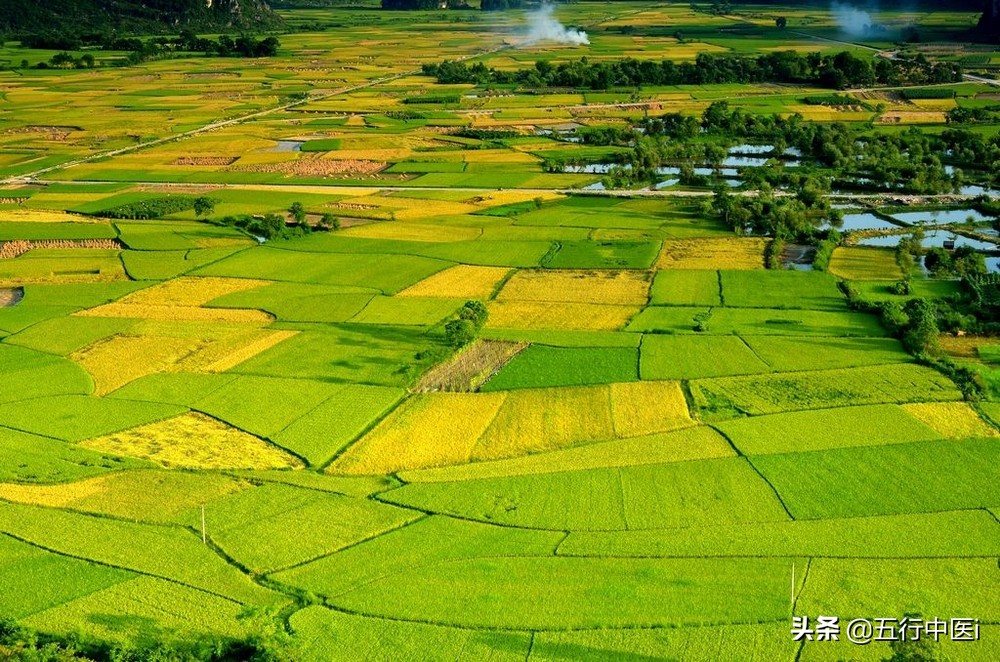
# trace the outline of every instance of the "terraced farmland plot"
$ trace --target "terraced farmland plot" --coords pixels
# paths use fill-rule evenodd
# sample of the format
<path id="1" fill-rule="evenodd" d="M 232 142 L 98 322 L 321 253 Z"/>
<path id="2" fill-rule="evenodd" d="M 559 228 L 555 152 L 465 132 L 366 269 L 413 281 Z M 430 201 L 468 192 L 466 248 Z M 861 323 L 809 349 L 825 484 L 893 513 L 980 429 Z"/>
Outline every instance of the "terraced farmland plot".
<path id="1" fill-rule="evenodd" d="M 730 457 L 736 454 L 727 440 L 706 425 L 681 430 L 590 444 L 503 460 L 405 472 L 399 475 L 404 481 L 414 483 L 468 480 L 472 479 L 555 473 L 588 469 L 631 466 Z"/>
<path id="2" fill-rule="evenodd" d="M 290 624 L 297 638 L 303 642 L 303 659 L 317 662 L 334 659 L 346 650 L 369 650 L 376 646 L 408 658 L 418 658 L 433 650 L 443 658 L 476 660 L 485 659 L 510 662 L 524 660 L 530 646 L 530 636 L 524 633 L 510 632 L 488 632 L 419 623 L 351 615 L 318 606 L 311 606 L 297 612 L 290 617 Z"/>
<path id="3" fill-rule="evenodd" d="M 867 616 L 877 613 L 900 613 L 909 608 L 923 613 L 981 613 L 984 620 L 996 618 L 998 611 L 997 603 L 992 597 L 997 589 L 998 579 L 992 559 L 964 559 L 911 559 L 894 561 L 870 559 L 814 559 L 810 566 L 810 577 L 796 605 L 796 612 L 811 610 L 848 614 L 852 617 Z M 940 578 L 937 583 L 932 577 Z"/>
<path id="4" fill-rule="evenodd" d="M 863 447 L 754 457 L 752 461 L 774 486 L 796 519 L 865 516 L 984 508 L 1000 502 L 1000 490 L 991 472 L 1000 454 L 1000 449 L 994 439 L 980 440 L 923 442 L 908 444 Z"/>
<path id="5" fill-rule="evenodd" d="M 302 467 L 299 459 L 249 434 L 203 414 L 190 412 L 179 416 L 86 440 L 81 446 L 113 455 L 139 458 L 156 462 L 164 466 L 194 469 L 249 469 L 294 468 Z"/>
<path id="6" fill-rule="evenodd" d="M 539 330 L 543 329 L 560 330 L 608 331 L 623 329 L 640 309 L 638 306 L 592 304 L 580 303 L 557 303 L 510 301 L 492 301 L 489 306 L 488 328 Z"/>
<path id="7" fill-rule="evenodd" d="M 759 358 L 756 354 L 740 337 L 732 336 L 645 335 L 641 347 L 640 374 L 643 379 L 685 379 L 770 372 L 772 368 Z"/>
<path id="8" fill-rule="evenodd" d="M 276 484 L 268 484 L 261 487 L 241 491 L 210 503 L 206 510 L 206 519 L 211 522 L 211 538 L 232 556 L 256 573 L 290 566 L 319 557 L 401 526 L 417 518 L 419 514 L 375 502 Z M 193 512 L 190 518 L 194 525 L 198 518 Z"/>
<path id="9" fill-rule="evenodd" d="M 414 483 L 381 495 L 382 500 L 429 511 L 504 525 L 555 530 L 584 530 L 607 531 L 680 527 L 787 520 L 788 516 L 770 488 L 742 457 L 700 461 L 468 480 L 457 482 Z"/>
<path id="10" fill-rule="evenodd" d="M 806 309 L 842 312 L 847 310 L 845 298 L 838 288 L 836 279 L 826 273 L 771 270 L 763 271 L 744 271 L 721 271 L 720 276 L 724 305 L 733 307 Z"/>
<path id="11" fill-rule="evenodd" d="M 89 394 L 93 388 L 93 381 L 82 368 L 68 360 L 33 350 L 9 345 L 5 343 L 0 345 L 0 371 L 3 375 L 0 385 L 0 402 L 10 402 L 46 396 L 81 394 Z"/>
<path id="12" fill-rule="evenodd" d="M 402 469 L 427 467 L 467 462 L 477 440 L 487 428 L 505 401 L 506 396 L 502 394 L 441 394 L 416 395 L 407 401 L 360 441 L 354 445 L 331 466 L 331 471 L 360 474 L 388 474 Z"/>
<path id="13" fill-rule="evenodd" d="M 0 608 L 11 617 L 20 618 L 34 614 L 116 584 L 126 582 L 136 576 L 131 572 L 54 554 L 5 535 L 0 537 L 0 577 L 7 588 L 0 596 Z M 47 581 L 56 572 L 62 581 L 56 582 Z"/>
<path id="14" fill-rule="evenodd" d="M 405 573 L 409 568 L 484 556 L 493 558 L 551 556 L 563 537 L 561 533 L 498 527 L 444 517 L 428 516 L 382 536 L 292 569 L 277 573 L 273 577 L 278 581 L 326 595 L 333 596 L 361 588 L 380 578 Z"/>
<path id="15" fill-rule="evenodd" d="M 985 511 L 956 511 L 939 513 L 811 520 L 743 525 L 701 527 L 695 532 L 683 529 L 609 532 L 572 532 L 558 550 L 560 555 L 635 557 L 712 557 L 749 556 L 798 557 L 811 556 L 855 558 L 914 558 L 976 556 L 993 556 L 1000 547 L 1000 525 Z"/>
<path id="16" fill-rule="evenodd" d="M 507 281 L 497 296 L 498 301 L 523 301 L 581 303 L 625 305 L 644 305 L 648 298 L 649 283 L 645 274 L 619 271 L 529 271 L 523 270 L 516 273 Z"/>
<path id="17" fill-rule="evenodd" d="M 175 521 L 181 513 L 208 501 L 248 487 L 248 485 L 222 475 L 206 475 L 189 472 L 143 470 L 122 472 L 68 483 L 40 485 L 28 485 L 13 483 L 0 483 L 0 496 L 5 500 L 24 504 L 73 509 L 78 511 L 101 514 L 138 521 L 167 523 Z"/>
<path id="18" fill-rule="evenodd" d="M 759 358 L 766 362 L 774 371 L 817 370 L 912 362 L 912 358 L 903 348 L 900 342 L 891 338 L 857 338 L 816 336 L 812 337 L 746 335 L 741 336 Z"/>
<path id="19" fill-rule="evenodd" d="M 943 433 L 926 425 L 906 410 L 913 405 L 869 405 L 863 406 L 792 412 L 724 421 L 716 425 L 743 454 L 750 455 L 812 451 L 855 446 L 871 446 L 933 440 L 944 437 Z M 968 407 L 963 403 L 933 403 L 942 405 Z M 923 404 L 915 406 L 928 407 Z"/>
<path id="20" fill-rule="evenodd" d="M 663 246 L 655 265 L 659 269 L 683 269 L 706 270 L 728 269 L 751 270 L 764 268 L 764 250 L 768 240 L 761 238 L 729 238 L 670 239 L 663 242 Z"/>
<path id="21" fill-rule="evenodd" d="M 517 355 L 493 377 L 483 385 L 482 390 L 488 392 L 519 388 L 584 385 L 628 381 L 638 379 L 637 369 L 638 351 L 628 348 L 562 348 L 532 345 Z"/>
<path id="22" fill-rule="evenodd" d="M 56 510 L 9 504 L 0 504 L 0 530 L 59 553 L 94 561 L 102 564 L 176 581 L 191 587 L 244 604 L 273 605 L 284 601 L 280 595 L 261 588 L 210 550 L 191 532 L 175 528 L 131 523 L 62 512 Z"/>
<path id="23" fill-rule="evenodd" d="M 681 270 L 661 270 L 656 273 L 650 292 L 650 303 L 660 305 L 697 306 L 718 306 L 722 303 L 720 298 L 721 288 L 720 276 L 717 271 Z"/>
<path id="24" fill-rule="evenodd" d="M 133 461 L 86 450 L 58 440 L 0 427 L 0 480 L 21 483 L 47 483 L 77 480 L 108 473 L 112 471 L 146 466 L 145 462 Z"/>
<path id="25" fill-rule="evenodd" d="M 961 399 L 960 393 L 952 382 L 933 370 L 912 364 L 901 364 L 836 370 L 697 380 L 690 385 L 695 404 L 703 414 L 709 416 L 757 415 L 787 411 L 867 404 L 912 402 L 925 400 L 950 401 Z"/>
<path id="26" fill-rule="evenodd" d="M 448 262 L 429 258 L 399 255 L 357 255 L 303 252 L 265 247 L 259 247 L 239 253 L 196 270 L 195 275 L 261 279 L 265 280 L 374 288 L 388 294 L 393 294 L 449 266 Z"/>
<path id="27" fill-rule="evenodd" d="M 899 266 L 895 262 L 893 252 L 884 249 L 861 247 L 840 247 L 835 249 L 830 261 L 829 272 L 844 279 L 865 281 L 870 280 L 899 280 L 902 276 Z"/>
<path id="28" fill-rule="evenodd" d="M 652 265 L 660 249 L 660 242 L 593 241 L 561 242 L 556 253 L 544 262 L 544 266 L 555 269 L 647 269 Z"/>
<path id="29" fill-rule="evenodd" d="M 153 638 L 167 642 L 174 640 L 181 642 L 203 636 L 239 637 L 247 635 L 251 627 L 245 620 L 241 620 L 242 607 L 233 601 L 169 581 L 146 576 L 139 576 L 31 615 L 23 620 L 27 625 L 44 632 L 78 631 L 85 635 L 126 645 L 133 641 Z"/>
<path id="30" fill-rule="evenodd" d="M 278 320 L 292 322 L 345 322 L 361 312 L 374 296 L 375 292 L 358 288 L 291 283 L 269 283 L 257 288 L 223 295 L 206 302 L 209 307 L 244 309 L 259 309 L 274 315 Z"/>
<path id="31" fill-rule="evenodd" d="M 724 650 L 741 660 L 757 662 L 793 661 L 797 653 L 796 647 L 788 642 L 788 628 L 784 624 L 742 625 L 704 626 L 689 628 L 622 629 L 616 630 L 604 629 L 564 632 L 546 632 L 535 635 L 529 660 L 552 661 L 577 658 L 595 651 L 610 657 L 642 656 L 649 659 L 711 659 Z"/>
<path id="32" fill-rule="evenodd" d="M 479 299 L 484 300 L 490 298 L 494 290 L 511 271 L 506 268 L 457 265 L 427 278 L 399 293 L 400 296 L 458 298 L 465 299 Z"/>
<path id="33" fill-rule="evenodd" d="M 355 611 L 406 619 L 427 613 L 436 622 L 472 627 L 536 628 L 547 629 L 674 625 L 780 617 L 787 606 L 788 564 L 783 560 L 599 559 L 529 558 L 471 559 L 422 567 L 412 572 L 384 578 L 364 588 L 335 597 L 332 604 Z M 460 605 L 449 597 L 457 594 L 466 597 Z M 389 586 L 399 586 L 401 593 L 392 592 Z"/>
<path id="34" fill-rule="evenodd" d="M 876 316 L 854 312 L 833 312 L 806 310 L 761 309 L 717 307 L 713 308 L 696 308 L 669 306 L 650 306 L 635 316 L 625 329 L 634 332 L 700 333 L 718 335 L 736 334 L 844 337 L 882 337 L 885 333 Z"/>
<path id="35" fill-rule="evenodd" d="M 346 327 L 310 326 L 304 331 L 231 369 L 235 373 L 291 379 L 306 379 L 320 382 L 320 390 L 330 385 L 346 383 L 362 383 L 397 387 L 411 385 L 434 360 L 432 349 L 443 346 L 441 338 L 425 336 L 425 329 L 417 327 L 380 327 L 373 325 L 362 325 Z"/>
<path id="36" fill-rule="evenodd" d="M 186 409 L 173 405 L 98 398 L 79 395 L 62 395 L 0 405 L 0 418 L 4 425 L 12 428 L 68 441 L 78 441 L 131 428 L 140 425 L 168 418 L 183 413 Z"/>

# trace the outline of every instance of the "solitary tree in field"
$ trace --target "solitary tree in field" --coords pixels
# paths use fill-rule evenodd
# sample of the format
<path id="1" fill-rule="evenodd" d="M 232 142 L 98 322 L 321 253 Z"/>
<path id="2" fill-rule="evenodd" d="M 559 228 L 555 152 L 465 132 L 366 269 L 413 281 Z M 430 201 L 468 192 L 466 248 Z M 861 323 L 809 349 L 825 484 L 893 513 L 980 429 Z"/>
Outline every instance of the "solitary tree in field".
<path id="1" fill-rule="evenodd" d="M 289 212 L 296 223 L 302 225 L 306 219 L 306 211 L 303 204 L 300 202 L 293 202 L 289 208 Z"/>
<path id="2" fill-rule="evenodd" d="M 331 213 L 328 212 L 323 214 L 319 222 L 319 226 L 328 230 L 339 230 L 341 227 L 341 223 L 340 219 Z"/>
<path id="3" fill-rule="evenodd" d="M 785 29 L 787 26 L 787 18 L 783 16 L 775 18 L 775 24 L 778 29 Z"/>
<path id="4" fill-rule="evenodd" d="M 195 199 L 194 204 L 194 209 L 196 217 L 206 216 L 213 213 L 215 209 L 216 201 L 206 196 L 202 196 Z"/>

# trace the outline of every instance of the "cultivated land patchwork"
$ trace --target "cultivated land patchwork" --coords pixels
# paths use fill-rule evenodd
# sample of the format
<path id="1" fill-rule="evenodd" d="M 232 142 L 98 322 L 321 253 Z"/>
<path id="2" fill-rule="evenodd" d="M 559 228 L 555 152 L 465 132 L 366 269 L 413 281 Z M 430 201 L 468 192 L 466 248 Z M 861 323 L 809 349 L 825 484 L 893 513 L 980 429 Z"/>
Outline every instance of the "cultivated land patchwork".
<path id="1" fill-rule="evenodd" d="M 28 640 L 77 641 L 92 660 L 160 644 L 184 659 L 209 659 L 213 647 L 276 651 L 274 660 L 760 660 L 1000 659 L 1000 238 L 997 46 L 972 41 L 980 13 L 948 7 L 873 10 L 864 29 L 849 31 L 830 7 L 731 3 L 576 2 L 555 6 L 545 35 L 534 39 L 527 10 L 385 9 L 367 0 L 355 7 L 285 2 L 246 39 L 278 38 L 273 54 L 178 42 L 181 18 L 157 52 L 148 24 L 130 40 L 54 44 L 0 31 L 0 252 L 0 615 L 24 630 L 0 625 L 0 659 Z M 870 646 L 795 636 L 794 619 L 978 619 L 978 641 L 873 642 Z"/>

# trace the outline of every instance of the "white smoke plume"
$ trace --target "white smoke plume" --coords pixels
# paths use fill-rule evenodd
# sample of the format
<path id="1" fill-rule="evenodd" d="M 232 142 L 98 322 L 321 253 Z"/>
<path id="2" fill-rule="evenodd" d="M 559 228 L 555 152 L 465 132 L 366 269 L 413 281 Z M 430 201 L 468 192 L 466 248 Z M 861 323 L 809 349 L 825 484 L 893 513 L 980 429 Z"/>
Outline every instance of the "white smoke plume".
<path id="1" fill-rule="evenodd" d="M 528 13 L 528 33 L 524 44 L 529 45 L 544 42 L 552 42 L 573 45 L 589 45 L 589 38 L 585 32 L 575 29 L 566 27 L 554 17 L 554 7 L 550 4 L 543 4 L 536 10 Z"/>
<path id="2" fill-rule="evenodd" d="M 866 35 L 875 24 L 875 22 L 869 13 L 861 9 L 848 4 L 837 2 L 833 2 L 831 6 L 831 10 L 842 31 L 851 36 L 856 37 L 861 37 Z"/>

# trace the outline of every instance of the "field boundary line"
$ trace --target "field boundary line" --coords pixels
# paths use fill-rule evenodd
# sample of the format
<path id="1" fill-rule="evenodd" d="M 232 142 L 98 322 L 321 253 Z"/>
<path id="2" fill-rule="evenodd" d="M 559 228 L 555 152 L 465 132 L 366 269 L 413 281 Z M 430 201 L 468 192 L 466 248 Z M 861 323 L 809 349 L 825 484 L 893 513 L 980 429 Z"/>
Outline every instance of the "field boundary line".
<path id="1" fill-rule="evenodd" d="M 703 628 L 748 625 L 787 624 L 787 618 L 749 619 L 721 621 L 707 621 L 687 623 L 664 623 L 649 625 L 617 625 L 610 627 L 590 626 L 539 627 L 535 628 L 523 627 L 489 626 L 451 623 L 442 621 L 405 618 L 361 611 L 331 603 L 324 596 L 322 606 L 332 611 L 348 615 L 399 623 L 420 624 L 465 631 L 484 632 L 509 632 L 525 634 L 537 633 L 605 632 L 610 630 L 627 631 L 649 631 L 668 630 L 675 631 L 680 628 Z"/>
<path id="2" fill-rule="evenodd" d="M 805 589 L 807 585 L 810 570 L 812 565 L 813 557 L 809 557 L 807 561 L 807 565 L 801 581 L 801 587 L 795 593 L 794 598 L 790 606 L 791 608 L 791 614 L 794 616 L 798 601 L 801 596 L 801 594 Z"/>
<path id="3" fill-rule="evenodd" d="M 753 463 L 750 457 L 743 453 L 743 452 L 725 432 L 713 425 L 708 425 L 726 440 L 740 458 L 744 459 L 750 467 L 772 491 L 777 500 L 791 521 L 796 521 L 796 519 L 775 487 Z"/>
<path id="4" fill-rule="evenodd" d="M 162 580 L 226 600 L 238 605 L 247 604 L 229 596 L 221 594 L 169 577 L 114 564 L 57 550 L 38 543 L 4 530 L 0 530 L 0 535 L 4 535 L 20 542 L 54 555 L 73 559 L 104 567 L 125 571 L 140 576 L 144 576 Z M 252 578 L 242 573 L 248 579 L 255 584 Z"/>
<path id="5" fill-rule="evenodd" d="M 316 467 L 319 472 L 324 475 L 341 475 L 339 474 L 327 474 L 328 470 L 332 465 L 335 462 L 391 415 L 409 401 L 415 395 L 404 388 L 404 396 L 393 407 L 389 408 L 382 414 L 368 424 L 362 432 L 346 443 L 337 451 L 328 460 Z M 395 478 L 405 485 L 405 481 L 402 481 L 392 473 Z M 386 491 L 399 488 L 398 486 L 387 489 Z"/>
<path id="6" fill-rule="evenodd" d="M 425 514 L 406 521 L 399 525 L 389 528 L 357 541 L 353 542 L 348 545 L 332 551 L 323 553 L 311 558 L 285 566 L 266 570 L 262 576 L 268 576 L 296 569 L 309 564 L 377 539 L 408 527 L 432 516 Z"/>

